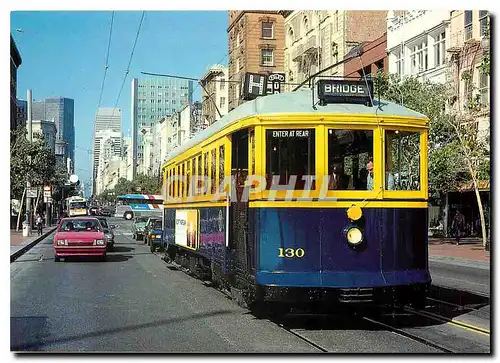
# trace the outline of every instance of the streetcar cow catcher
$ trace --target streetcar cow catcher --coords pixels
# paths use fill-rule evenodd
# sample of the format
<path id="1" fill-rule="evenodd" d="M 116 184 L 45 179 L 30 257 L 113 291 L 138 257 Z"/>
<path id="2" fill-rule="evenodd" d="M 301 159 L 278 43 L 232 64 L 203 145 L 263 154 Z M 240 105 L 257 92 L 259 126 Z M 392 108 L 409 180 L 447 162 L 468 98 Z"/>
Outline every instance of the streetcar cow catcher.
<path id="1" fill-rule="evenodd" d="M 183 145 L 174 150 L 163 166 L 165 200 L 163 241 L 167 257 L 239 295 L 249 305 L 261 301 L 291 303 L 314 301 L 354 305 L 408 303 L 418 306 L 423 304 L 431 281 L 428 268 L 427 235 L 427 157 L 428 117 L 407 108 L 374 97 L 372 80 L 321 79 L 314 88 L 256 98 L 241 105 Z"/>

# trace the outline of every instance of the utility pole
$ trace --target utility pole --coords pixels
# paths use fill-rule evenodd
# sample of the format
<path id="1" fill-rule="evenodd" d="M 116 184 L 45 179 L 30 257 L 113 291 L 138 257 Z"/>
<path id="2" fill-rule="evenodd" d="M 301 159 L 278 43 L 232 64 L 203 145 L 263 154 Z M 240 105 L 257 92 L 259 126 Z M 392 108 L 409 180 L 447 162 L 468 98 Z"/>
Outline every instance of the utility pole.
<path id="1" fill-rule="evenodd" d="M 29 236 L 31 233 L 32 220 L 31 215 L 31 200 L 29 192 L 31 186 L 28 175 L 26 175 L 26 222 L 27 226 L 23 230 L 23 236 Z M 27 91 L 27 138 L 29 143 L 33 142 L 32 141 L 32 92 L 29 88 Z M 29 163 L 31 160 L 28 160 Z"/>

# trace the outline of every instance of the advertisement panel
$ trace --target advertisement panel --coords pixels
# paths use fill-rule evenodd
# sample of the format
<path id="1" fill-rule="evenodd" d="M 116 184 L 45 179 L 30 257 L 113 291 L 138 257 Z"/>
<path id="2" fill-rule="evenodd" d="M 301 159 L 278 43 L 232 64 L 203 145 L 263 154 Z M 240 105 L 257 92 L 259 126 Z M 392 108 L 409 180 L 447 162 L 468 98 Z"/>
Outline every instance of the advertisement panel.
<path id="1" fill-rule="evenodd" d="M 198 247 L 199 215 L 197 210 L 177 210 L 175 216 L 175 244 L 176 244 L 192 249 L 197 249 Z"/>

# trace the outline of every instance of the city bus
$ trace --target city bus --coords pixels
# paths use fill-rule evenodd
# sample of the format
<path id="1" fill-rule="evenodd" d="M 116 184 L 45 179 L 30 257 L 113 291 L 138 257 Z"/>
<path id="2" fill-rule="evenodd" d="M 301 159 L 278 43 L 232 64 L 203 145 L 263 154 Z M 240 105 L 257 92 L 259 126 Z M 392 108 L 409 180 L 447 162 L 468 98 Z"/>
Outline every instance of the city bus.
<path id="1" fill-rule="evenodd" d="M 82 216 L 88 215 L 88 203 L 87 199 L 79 196 L 73 196 L 66 199 L 66 208 L 68 212 L 68 217 L 80 216 L 84 215 Z"/>
<path id="2" fill-rule="evenodd" d="M 135 217 L 144 216 L 162 216 L 164 207 L 163 202 L 163 197 L 159 195 L 143 194 L 125 194 L 117 197 L 117 201 L 115 213 L 115 217 L 122 218 L 129 220 Z"/>

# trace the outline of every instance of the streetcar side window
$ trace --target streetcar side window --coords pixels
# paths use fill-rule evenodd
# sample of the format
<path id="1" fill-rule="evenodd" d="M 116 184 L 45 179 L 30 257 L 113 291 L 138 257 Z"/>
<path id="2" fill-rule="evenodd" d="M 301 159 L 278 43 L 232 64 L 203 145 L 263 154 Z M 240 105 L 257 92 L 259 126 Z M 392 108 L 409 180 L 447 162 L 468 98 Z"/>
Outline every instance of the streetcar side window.
<path id="1" fill-rule="evenodd" d="M 369 130 L 352 130 L 328 129 L 328 167 L 329 179 L 328 190 L 371 190 L 373 187 L 373 175 L 369 170 L 373 164 L 368 164 L 372 160 L 373 152 L 373 131 Z"/>
<path id="2" fill-rule="evenodd" d="M 203 156 L 204 166 L 204 174 L 205 180 L 208 180 L 208 152 L 205 152 Z M 209 194 L 210 192 L 206 186 L 204 187 L 204 191 L 207 191 L 203 194 Z"/>
<path id="3" fill-rule="evenodd" d="M 386 173 L 385 190 L 420 190 L 420 133 L 417 132 L 385 130 L 385 167 Z"/>
<path id="4" fill-rule="evenodd" d="M 211 193 L 214 194 L 215 194 L 216 190 L 216 165 L 217 167 L 216 153 L 217 153 L 215 148 L 211 150 Z"/>
<path id="5" fill-rule="evenodd" d="M 315 189 L 314 183 L 306 182 L 308 176 L 315 176 L 315 129 L 275 129 L 266 131 L 266 188 L 271 189 L 274 177 L 275 182 L 278 181 L 280 186 L 289 185 L 291 176 L 296 179 L 294 190 L 303 190 L 306 188 Z"/>
<path id="6" fill-rule="evenodd" d="M 188 198 L 191 194 L 190 193 L 190 189 L 191 165 L 191 161 L 189 160 L 187 161 L 186 170 L 186 195 Z"/>

